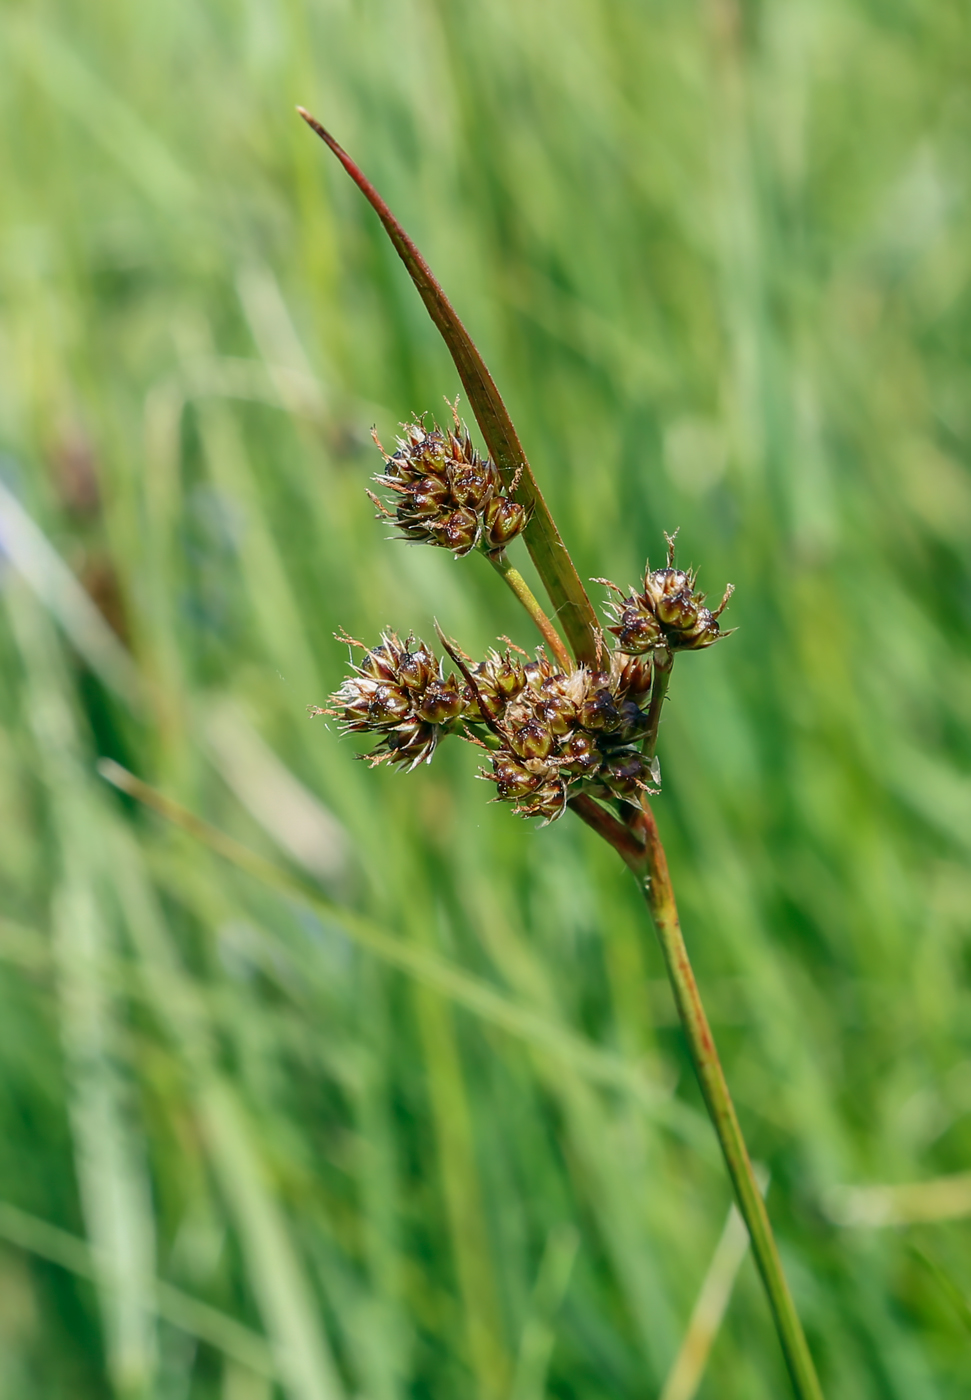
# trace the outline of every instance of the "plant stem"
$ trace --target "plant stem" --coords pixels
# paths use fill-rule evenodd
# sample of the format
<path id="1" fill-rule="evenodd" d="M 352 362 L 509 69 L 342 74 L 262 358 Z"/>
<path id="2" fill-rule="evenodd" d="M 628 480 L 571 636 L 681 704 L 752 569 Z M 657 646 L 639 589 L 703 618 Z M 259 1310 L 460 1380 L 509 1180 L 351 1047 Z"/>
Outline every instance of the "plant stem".
<path id="1" fill-rule="evenodd" d="M 644 743 L 643 752 L 650 761 L 655 757 L 661 711 L 669 685 L 674 662 L 674 654 L 664 648 L 655 652 L 654 667 L 654 676 L 648 713 L 648 730 Z M 663 656 L 668 659 L 662 661 Z"/>
<path id="2" fill-rule="evenodd" d="M 487 556 L 494 567 L 527 611 L 546 642 L 561 669 L 566 672 L 573 671 L 575 664 L 551 620 L 542 608 L 523 577 L 509 562 L 503 551 L 499 556 L 491 555 Z"/>
<path id="3" fill-rule="evenodd" d="M 582 797 L 570 803 L 579 816 L 613 844 L 638 881 L 656 929 L 680 1017 L 701 1088 L 748 1231 L 796 1395 L 802 1400 L 822 1400 L 822 1393 L 810 1353 L 782 1267 L 768 1214 L 757 1182 L 700 995 L 681 930 L 665 854 L 652 811 L 645 800 L 637 820 L 628 830 L 603 809 L 595 814 L 584 804 L 597 805 Z"/>

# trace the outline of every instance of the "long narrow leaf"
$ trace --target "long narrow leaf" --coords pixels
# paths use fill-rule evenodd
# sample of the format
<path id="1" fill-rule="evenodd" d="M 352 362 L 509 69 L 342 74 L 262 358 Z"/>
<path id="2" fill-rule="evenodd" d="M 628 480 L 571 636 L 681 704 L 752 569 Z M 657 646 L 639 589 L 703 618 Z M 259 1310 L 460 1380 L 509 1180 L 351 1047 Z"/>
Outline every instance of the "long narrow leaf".
<path id="1" fill-rule="evenodd" d="M 497 387 L 476 346 L 424 258 L 374 186 L 327 130 L 302 107 L 296 108 L 302 117 L 330 148 L 375 210 L 450 352 L 489 451 L 508 484 L 519 475 L 517 498 L 532 511 L 524 538 L 530 554 L 578 660 L 594 663 L 598 648 L 596 615 L 532 472 L 517 433 Z"/>

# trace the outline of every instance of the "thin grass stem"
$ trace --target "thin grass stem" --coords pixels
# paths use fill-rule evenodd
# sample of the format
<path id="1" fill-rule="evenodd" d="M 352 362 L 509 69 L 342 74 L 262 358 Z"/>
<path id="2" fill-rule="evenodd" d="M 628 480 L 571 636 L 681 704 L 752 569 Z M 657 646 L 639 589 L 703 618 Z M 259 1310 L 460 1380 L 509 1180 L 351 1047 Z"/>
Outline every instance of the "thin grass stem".
<path id="1" fill-rule="evenodd" d="M 655 653 L 654 668 L 654 676 L 648 713 L 648 731 L 644 742 L 643 751 L 646 758 L 652 760 L 656 753 L 661 712 L 667 693 L 673 668 L 674 658 L 672 653 L 662 650 Z M 662 661 L 657 658 L 665 656 L 668 660 Z"/>
<path id="2" fill-rule="evenodd" d="M 552 621 L 543 609 L 521 574 L 509 561 L 504 551 L 497 556 L 488 556 L 493 566 L 525 609 L 540 632 L 562 670 L 568 672 L 573 670 L 575 664 Z"/>
<path id="3" fill-rule="evenodd" d="M 782 1266 L 768 1214 L 759 1187 L 691 965 L 681 928 L 666 858 L 653 814 L 645 801 L 640 826 L 645 838 L 645 857 L 639 868 L 633 868 L 655 925 L 675 999 L 706 1105 L 720 1144 L 741 1213 L 747 1225 L 757 1266 L 761 1275 L 795 1391 L 800 1400 L 822 1400 L 822 1393 L 809 1349 Z"/>
<path id="4" fill-rule="evenodd" d="M 783 1269 L 768 1214 L 757 1181 L 684 942 L 666 858 L 654 816 L 646 800 L 636 822 L 627 829 L 589 799 L 572 800 L 570 807 L 616 848 L 636 878 L 654 923 L 680 1018 L 710 1118 L 715 1129 L 740 1210 L 748 1232 L 795 1392 L 799 1400 L 823 1400 L 818 1378 Z"/>

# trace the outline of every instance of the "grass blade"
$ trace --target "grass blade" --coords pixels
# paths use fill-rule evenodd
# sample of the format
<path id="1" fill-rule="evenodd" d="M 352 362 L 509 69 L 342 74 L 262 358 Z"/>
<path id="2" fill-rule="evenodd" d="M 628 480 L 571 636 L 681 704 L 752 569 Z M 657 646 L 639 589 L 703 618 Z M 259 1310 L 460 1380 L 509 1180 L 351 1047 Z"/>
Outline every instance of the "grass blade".
<path id="1" fill-rule="evenodd" d="M 270 1348 L 262 1337 L 227 1314 L 158 1279 L 146 1279 L 142 1282 L 158 1317 L 219 1351 L 250 1371 L 272 1378 L 277 1374 Z M 120 1286 L 118 1278 L 112 1273 L 110 1260 L 79 1238 L 6 1202 L 0 1202 L 0 1238 L 28 1252 L 55 1264 L 81 1277 L 95 1280 L 100 1285 L 115 1288 Z"/>
<path id="2" fill-rule="evenodd" d="M 102 776 L 120 790 L 137 799 L 237 867 L 289 897 L 298 900 L 375 955 L 501 1029 L 570 1064 L 584 1079 L 626 1090 L 650 1114 L 704 1153 L 710 1137 L 701 1117 L 684 1104 L 660 1091 L 635 1067 L 533 1009 L 509 999 L 478 978 L 429 951 L 394 937 L 367 919 L 325 898 L 313 887 L 245 847 L 152 788 L 112 760 L 101 759 L 98 766 Z"/>
<path id="3" fill-rule="evenodd" d="M 214 1062 L 206 1008 L 182 965 L 161 911 L 142 872 L 137 847 L 120 826 L 113 833 L 119 871 L 118 892 L 160 1019 L 183 1055 L 208 1156 L 230 1210 L 247 1263 L 249 1279 L 270 1339 L 283 1389 L 292 1400 L 341 1400 L 343 1389 L 318 1314 L 317 1304 L 285 1220 L 265 1175 L 256 1133 L 231 1087 Z"/>

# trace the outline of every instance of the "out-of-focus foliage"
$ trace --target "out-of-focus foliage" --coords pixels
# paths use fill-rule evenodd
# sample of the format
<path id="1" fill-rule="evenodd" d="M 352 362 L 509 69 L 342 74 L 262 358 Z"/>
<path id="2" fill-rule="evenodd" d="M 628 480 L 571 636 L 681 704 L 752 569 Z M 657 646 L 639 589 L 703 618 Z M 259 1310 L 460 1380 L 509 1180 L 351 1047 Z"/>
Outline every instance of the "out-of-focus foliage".
<path id="1" fill-rule="evenodd" d="M 462 745 L 408 778 L 353 763 L 353 745 L 307 715 L 345 673 L 336 626 L 371 641 L 386 624 L 430 636 L 432 615 L 476 654 L 503 633 L 532 646 L 527 623 L 484 562 L 386 541 L 362 490 L 378 461 L 368 438 L 457 391 L 450 362 L 372 213 L 292 109 L 306 103 L 359 159 L 422 247 L 491 364 L 581 573 L 633 582 L 668 528 L 713 593 L 734 580 L 731 642 L 679 661 L 660 749 L 666 789 L 657 802 L 691 947 L 753 1151 L 771 1172 L 770 1210 L 830 1400 L 956 1400 L 970 1389 L 971 1201 L 957 1183 L 942 1221 L 871 1229 L 873 1198 L 836 1187 L 926 1182 L 967 1169 L 971 1155 L 971 647 L 971 101 L 971 20 L 944 0 L 788 4 L 341 0 L 82 6 L 8 3 L 0 65 L 5 152 L 0 209 L 0 526 L 3 542 L 0 711 L 0 1396 L 190 1400 L 639 1398 L 660 1392 L 714 1251 L 730 1198 L 637 897 L 612 854 L 572 818 L 535 832 L 494 805 Z M 106 754 L 381 927 L 403 953 L 395 966 L 350 938 L 340 919 L 286 900 L 116 794 L 95 773 Z M 769 1400 L 788 1386 L 751 1262 L 744 1263 L 700 1393 L 719 1400 Z"/>

